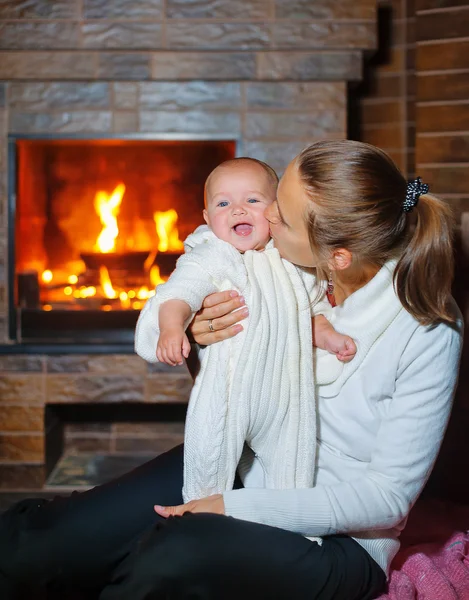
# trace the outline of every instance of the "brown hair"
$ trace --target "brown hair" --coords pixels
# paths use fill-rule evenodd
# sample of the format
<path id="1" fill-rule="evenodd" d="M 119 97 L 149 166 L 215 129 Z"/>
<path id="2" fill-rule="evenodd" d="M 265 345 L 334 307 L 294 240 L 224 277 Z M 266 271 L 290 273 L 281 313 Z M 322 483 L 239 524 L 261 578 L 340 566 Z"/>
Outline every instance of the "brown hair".
<path id="1" fill-rule="evenodd" d="M 422 324 L 429 325 L 440 321 L 452 323 L 454 319 L 448 309 L 453 273 L 453 253 L 452 244 L 453 220 L 449 206 L 431 194 L 421 195 L 412 212 L 404 213 L 403 204 L 406 197 L 407 182 L 387 153 L 371 145 L 350 140 L 318 142 L 303 150 L 296 160 L 300 176 L 313 204 L 307 218 L 310 243 L 313 251 L 325 266 L 334 249 L 345 248 L 351 252 L 355 263 L 381 266 L 390 259 L 398 259 L 394 275 L 394 285 L 402 306 Z M 414 228 L 412 221 L 416 215 Z"/>
<path id="2" fill-rule="evenodd" d="M 258 159 L 253 158 L 249 157 L 239 157 L 227 160 L 220 164 L 212 170 L 206 180 L 204 188 L 204 202 L 206 206 L 207 190 L 210 179 L 212 175 L 218 168 L 223 167 L 228 167 L 236 165 L 242 162 L 248 162 L 256 164 L 262 168 L 266 174 L 273 188 L 276 190 L 279 182 L 279 178 L 275 170 L 266 163 Z"/>

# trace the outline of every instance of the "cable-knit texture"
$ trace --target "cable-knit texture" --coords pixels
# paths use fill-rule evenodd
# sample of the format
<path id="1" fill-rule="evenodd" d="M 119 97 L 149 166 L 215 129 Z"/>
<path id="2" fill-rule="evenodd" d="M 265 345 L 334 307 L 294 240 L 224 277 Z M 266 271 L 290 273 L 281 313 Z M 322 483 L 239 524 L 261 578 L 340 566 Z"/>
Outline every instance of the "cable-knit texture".
<path id="1" fill-rule="evenodd" d="M 197 311 L 208 294 L 223 289 L 236 289 L 245 296 L 250 312 L 243 332 L 233 338 L 205 348 L 201 366 L 192 391 L 186 420 L 183 495 L 185 501 L 231 490 L 245 442 L 250 446 L 264 466 L 267 487 L 280 489 L 312 487 L 314 481 L 316 432 L 316 405 L 312 363 L 311 306 L 314 301 L 318 312 L 326 313 L 329 305 L 324 300 L 319 302 L 315 276 L 281 259 L 276 249 L 270 243 L 264 252 L 251 251 L 241 254 L 229 244 L 218 239 L 205 227 L 201 227 L 185 241 L 186 254 L 179 259 L 176 270 L 165 285 L 158 286 L 156 295 L 144 308 L 137 327 L 136 348 L 138 353 L 148 359 L 150 351 L 141 347 L 148 319 L 157 320 L 159 307 L 167 299 L 179 299 L 188 303 L 193 311 Z M 326 380 L 334 380 L 343 368 L 334 356 L 326 355 L 323 372 L 327 373 Z"/>

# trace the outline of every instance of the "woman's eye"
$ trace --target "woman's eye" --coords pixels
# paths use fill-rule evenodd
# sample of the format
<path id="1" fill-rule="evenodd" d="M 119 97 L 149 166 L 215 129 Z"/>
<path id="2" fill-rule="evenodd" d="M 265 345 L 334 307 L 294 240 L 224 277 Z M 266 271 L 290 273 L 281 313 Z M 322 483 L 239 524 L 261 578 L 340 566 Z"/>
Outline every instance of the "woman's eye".
<path id="1" fill-rule="evenodd" d="M 228 202 L 226 201 L 222 201 L 217 204 L 218 207 L 224 207 L 228 205 Z"/>
<path id="2" fill-rule="evenodd" d="M 254 198 L 252 198 L 248 199 L 248 202 L 251 203 L 255 203 L 259 202 L 259 200 Z"/>

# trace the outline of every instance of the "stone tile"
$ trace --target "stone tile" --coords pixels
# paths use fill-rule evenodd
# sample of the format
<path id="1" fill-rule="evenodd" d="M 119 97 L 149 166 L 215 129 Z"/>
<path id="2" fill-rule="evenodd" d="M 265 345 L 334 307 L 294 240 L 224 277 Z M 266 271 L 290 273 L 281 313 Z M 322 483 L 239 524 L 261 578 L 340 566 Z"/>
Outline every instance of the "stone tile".
<path id="1" fill-rule="evenodd" d="M 139 435 L 149 437 L 153 437 L 161 435 L 165 436 L 172 435 L 184 435 L 184 422 L 160 422 L 136 423 L 122 422 L 122 423 L 113 423 L 113 429 L 117 437 L 124 435 Z"/>
<path id="2" fill-rule="evenodd" d="M 137 112 L 133 111 L 115 111 L 113 117 L 113 131 L 116 133 L 129 133 L 138 131 L 139 116 Z"/>
<path id="3" fill-rule="evenodd" d="M 89 372 L 100 373 L 134 374 L 142 373 L 142 374 L 146 373 L 146 362 L 138 356 L 133 354 L 129 355 L 95 355 L 90 357 L 89 364 Z"/>
<path id="4" fill-rule="evenodd" d="M 24 489 L 28 489 L 32 490 L 41 488 L 45 480 L 45 468 L 43 465 L 19 464 L 0 464 L 0 489 L 9 489 L 13 490 Z M 28 494 L 31 498 L 31 493 Z"/>
<path id="5" fill-rule="evenodd" d="M 160 23 L 128 22 L 123 23 L 115 22 L 97 22 L 85 22 L 82 27 L 83 44 L 85 48 L 94 49 L 117 49 L 121 50 L 134 49 L 158 49 L 162 47 L 162 29 Z"/>
<path id="6" fill-rule="evenodd" d="M 46 358 L 46 369 L 48 373 L 71 373 L 88 372 L 89 368 L 89 361 L 90 357 L 86 355 L 48 355 Z"/>
<path id="7" fill-rule="evenodd" d="M 262 24 L 244 23 L 169 23 L 166 28 L 166 37 L 169 48 L 180 49 L 194 48 L 194 49 L 217 50 L 263 49 L 269 46 L 271 41 L 270 26 Z"/>
<path id="8" fill-rule="evenodd" d="M 9 93 L 9 109 L 20 109 L 29 112 L 55 110 L 70 110 L 78 108 L 86 109 L 105 108 L 110 108 L 110 87 L 108 83 L 98 82 L 82 83 L 70 82 L 37 83 L 27 82 L 11 82 Z"/>
<path id="9" fill-rule="evenodd" d="M 271 15 L 271 4 L 269 0 L 243 0 L 242 5 L 238 2 L 231 0 L 167 0 L 166 5 L 166 15 L 170 18 L 193 18 L 199 19 L 230 18 L 239 18 L 241 12 L 242 19 L 268 19 Z"/>
<path id="10" fill-rule="evenodd" d="M 13 133 L 39 133 L 43 132 L 66 133 L 93 132 L 99 133 L 112 131 L 112 113 L 109 111 L 81 111 L 76 111 L 57 113 L 28 113 L 15 111 L 11 111 L 10 116 L 10 131 Z"/>
<path id="11" fill-rule="evenodd" d="M 180 375 L 187 375 L 188 373 L 187 367 L 184 365 L 173 367 L 164 363 L 159 362 L 157 363 L 147 363 L 147 373 L 174 373 Z"/>
<path id="12" fill-rule="evenodd" d="M 0 19 L 71 19 L 80 18 L 80 12 L 81 0 L 6 0 L 0 3 Z"/>
<path id="13" fill-rule="evenodd" d="M 86 435 L 93 435 L 111 434 L 112 426 L 111 422 L 85 422 L 81 423 L 68 423 L 64 426 L 65 435 L 71 437 L 75 436 L 82 437 Z"/>
<path id="14" fill-rule="evenodd" d="M 309 143 L 313 141 L 313 138 L 306 143 L 305 141 L 288 141 L 284 142 L 264 141 L 257 141 L 247 140 L 243 142 L 243 153 L 247 156 L 253 157 L 263 161 L 270 165 L 280 177 L 289 163 Z"/>
<path id="15" fill-rule="evenodd" d="M 16 374 L 6 374 L 4 373 L 0 375 L 0 404 L 15 403 L 33 405 L 40 405 L 45 402 L 44 391 L 44 380 L 42 375 Z"/>
<path id="16" fill-rule="evenodd" d="M 139 92 L 138 84 L 136 83 L 119 82 L 113 84 L 114 94 L 114 109 L 125 110 L 136 109 L 139 104 Z"/>
<path id="17" fill-rule="evenodd" d="M 47 486 L 68 486 L 72 488 L 80 486 L 89 486 L 91 487 L 105 483 L 129 472 L 144 463 L 154 458 L 154 454 L 127 455 L 127 454 L 114 455 L 100 454 L 89 454 L 82 453 L 75 455 L 67 455 L 61 458 L 48 479 Z"/>
<path id="18" fill-rule="evenodd" d="M 325 47 L 332 48 L 376 48 L 376 25 L 375 21 L 365 22 L 351 22 L 347 23 L 333 22 L 322 22 L 318 21 L 313 23 L 292 22 L 272 23 L 272 39 L 274 47 L 280 49 L 286 48 L 303 49 L 312 49 Z"/>
<path id="19" fill-rule="evenodd" d="M 28 52 L 12 52 L 1 53 L 0 66 L 0 79 L 41 79 L 45 80 L 52 79 L 95 79 L 96 63 L 94 54 L 79 52 L 46 52 L 42 51 Z"/>
<path id="20" fill-rule="evenodd" d="M 181 376 L 165 374 L 160 374 L 150 375 L 146 378 L 145 385 L 146 392 L 145 397 L 147 402 L 154 403 L 166 403 L 170 402 L 183 403 L 187 403 L 192 387 L 192 379 L 188 376 Z"/>
<path id="21" fill-rule="evenodd" d="M 44 412 L 43 407 L 35 406 L 2 406 L 0 412 L 0 431 L 7 432 L 23 432 L 27 431 L 36 432 L 42 432 L 44 427 Z"/>
<path id="22" fill-rule="evenodd" d="M 177 133 L 195 133 L 216 134 L 232 136 L 238 135 L 240 131 L 240 115 L 235 113 L 223 112 L 209 112 L 195 111 L 142 111 L 140 115 L 140 122 L 139 131 L 146 132 Z"/>
<path id="23" fill-rule="evenodd" d="M 0 355 L 0 372 L 7 372 L 11 371 L 18 372 L 43 372 L 45 363 L 45 358 L 44 356 L 28 354 L 24 355 L 19 355 L 12 354 L 8 355 Z"/>
<path id="24" fill-rule="evenodd" d="M 105 403 L 138 402 L 144 402 L 144 389 L 143 376 L 126 376 L 112 375 L 108 376 L 62 375 L 48 375 L 46 381 L 47 398 L 50 403 L 62 404 L 75 403 Z"/>
<path id="25" fill-rule="evenodd" d="M 80 452 L 112 452 L 111 444 L 113 443 L 110 436 L 103 437 L 81 437 L 65 438 L 64 451 L 68 453 L 71 452 L 75 453 Z"/>
<path id="26" fill-rule="evenodd" d="M 226 82 L 189 81 L 187 82 L 144 82 L 140 84 L 140 107 L 144 110 L 148 109 L 152 110 L 159 109 L 169 110 L 192 109 L 231 109 L 241 106 L 241 98 L 240 83 Z"/>
<path id="27" fill-rule="evenodd" d="M 371 19 L 376 15 L 376 0 L 365 0 L 358 2 L 355 0 L 314 0 L 314 3 L 310 0 L 275 0 L 275 17 L 283 19 Z"/>
<path id="28" fill-rule="evenodd" d="M 45 23 L 43 22 L 0 22 L 0 49 L 19 49 L 23 50 L 30 49 L 74 49 L 79 47 L 80 37 L 79 27 L 77 23 L 58 21 Z"/>
<path id="29" fill-rule="evenodd" d="M 279 139 L 284 138 L 308 140 L 312 138 L 326 137 L 332 134 L 339 134 L 345 136 L 346 123 L 345 110 L 340 112 L 323 110 L 306 113 L 277 112 L 273 113 L 247 113 L 245 120 L 245 137 L 250 139 L 257 138 L 264 138 Z"/>
<path id="30" fill-rule="evenodd" d="M 310 52 L 269 52 L 257 54 L 257 75 L 258 79 L 277 80 L 321 80 L 325 81 L 334 80 L 360 80 L 362 76 L 362 63 L 361 52 Z"/>
<path id="31" fill-rule="evenodd" d="M 176 446 L 182 444 L 184 440 L 184 435 L 180 436 L 173 436 L 149 438 L 142 437 L 136 438 L 117 438 L 115 442 L 115 448 L 117 452 L 142 453 L 153 453 L 154 457 L 170 450 Z"/>
<path id="32" fill-rule="evenodd" d="M 92 19 L 108 18 L 117 19 L 160 19 L 163 15 L 162 10 L 163 0 L 114 0 L 110 2 L 107 0 L 84 0 L 84 17 Z"/>
<path id="33" fill-rule="evenodd" d="M 227 80 L 254 79 L 256 70 L 254 53 L 232 53 L 226 52 L 222 53 L 186 52 L 161 52 L 154 55 L 152 61 L 152 79 L 174 80 L 187 79 Z"/>
<path id="34" fill-rule="evenodd" d="M 6 97 L 6 83 L 0 83 L 0 108 L 4 108 L 5 107 Z"/>
<path id="35" fill-rule="evenodd" d="M 128 53 L 102 53 L 99 55 L 98 78 L 108 79 L 141 80 L 149 79 L 150 75 L 150 54 Z"/>
<path id="36" fill-rule="evenodd" d="M 257 108 L 267 108 L 291 110 L 322 110 L 334 107 L 343 111 L 346 103 L 346 89 L 344 83 L 306 82 L 302 83 L 290 82 L 249 82 L 245 84 L 246 100 L 248 109 Z"/>
<path id="37" fill-rule="evenodd" d="M 45 458 L 44 438 L 44 434 L 20 435 L 0 433 L 0 460 L 28 462 L 44 462 Z"/>

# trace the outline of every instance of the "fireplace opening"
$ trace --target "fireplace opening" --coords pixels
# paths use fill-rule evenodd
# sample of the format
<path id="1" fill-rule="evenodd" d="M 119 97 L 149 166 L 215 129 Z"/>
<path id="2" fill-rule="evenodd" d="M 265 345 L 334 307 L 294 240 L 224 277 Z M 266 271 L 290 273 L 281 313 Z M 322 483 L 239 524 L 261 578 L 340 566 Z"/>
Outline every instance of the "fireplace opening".
<path id="1" fill-rule="evenodd" d="M 157 285 L 167 279 L 183 249 L 183 241 L 203 220 L 203 188 L 206 177 L 217 164 L 235 156 L 237 142 L 233 140 L 36 139 L 14 137 L 10 142 L 10 158 L 15 167 L 10 196 L 10 233 L 15 233 L 10 248 L 10 337 L 22 343 L 132 343 L 135 324 L 141 307 Z"/>

